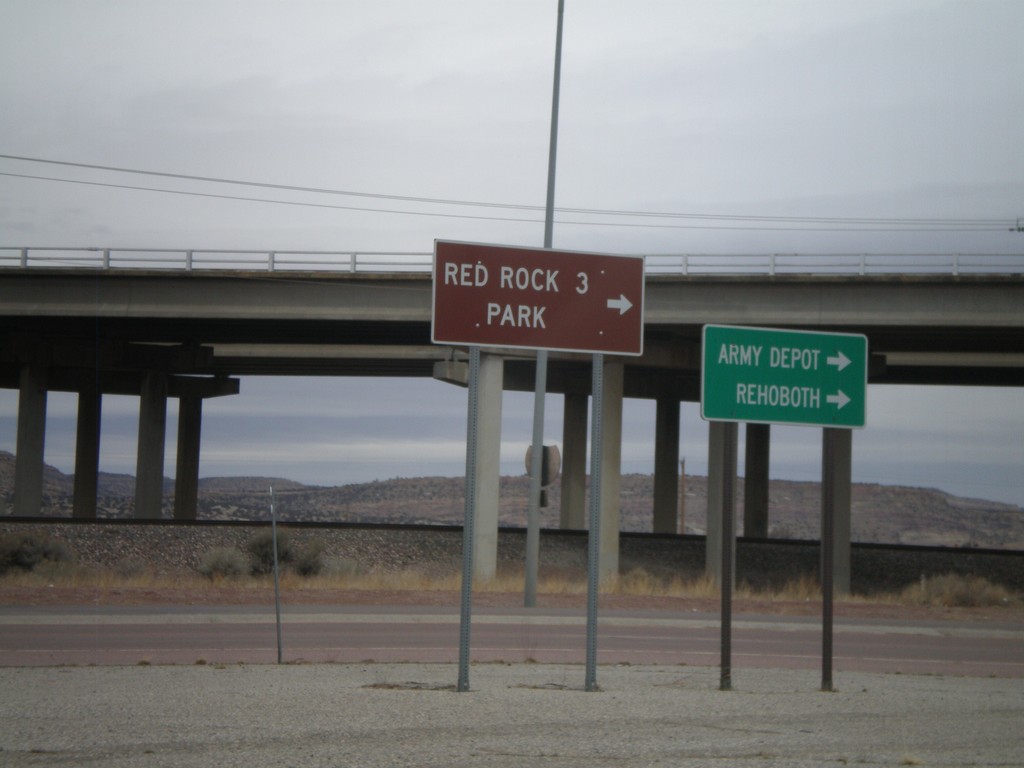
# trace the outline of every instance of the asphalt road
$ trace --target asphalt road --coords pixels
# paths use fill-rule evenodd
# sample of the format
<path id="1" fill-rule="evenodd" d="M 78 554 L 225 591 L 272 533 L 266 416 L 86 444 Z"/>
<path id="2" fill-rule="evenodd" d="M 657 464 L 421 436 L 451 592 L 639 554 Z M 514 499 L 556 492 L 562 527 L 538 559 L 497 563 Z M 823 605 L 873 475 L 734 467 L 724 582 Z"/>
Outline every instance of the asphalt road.
<path id="1" fill-rule="evenodd" d="M 0 606 L 0 666 L 262 663 L 276 662 L 277 646 L 273 608 L 192 606 L 39 608 Z M 1018 625 L 978 625 L 950 622 L 920 623 L 838 618 L 834 630 L 833 675 L 848 671 L 1024 678 L 1024 630 Z M 282 622 L 282 655 L 284 662 L 457 662 L 459 649 L 459 618 L 457 610 L 434 607 L 289 607 L 284 610 Z M 675 616 L 663 612 L 603 611 L 599 620 L 598 664 L 677 665 L 716 667 L 721 663 L 719 616 L 694 612 Z M 469 643 L 473 662 L 582 663 L 585 659 L 585 616 L 578 610 L 475 609 Z M 731 662 L 734 678 L 745 668 L 821 669 L 822 639 L 820 618 L 745 615 L 733 618 Z"/>

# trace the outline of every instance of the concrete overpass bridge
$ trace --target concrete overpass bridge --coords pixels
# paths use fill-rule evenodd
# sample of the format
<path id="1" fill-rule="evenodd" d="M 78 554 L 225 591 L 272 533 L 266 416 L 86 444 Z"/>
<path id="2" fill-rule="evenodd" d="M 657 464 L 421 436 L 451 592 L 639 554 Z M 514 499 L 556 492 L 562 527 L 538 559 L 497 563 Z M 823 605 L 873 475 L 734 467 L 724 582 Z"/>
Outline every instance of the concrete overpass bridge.
<path id="1" fill-rule="evenodd" d="M 17 249 L 0 249 L 0 386 L 20 390 L 14 514 L 36 516 L 40 508 L 47 391 L 75 392 L 79 399 L 74 516 L 95 518 L 101 401 L 104 393 L 140 396 L 135 516 L 160 517 L 168 397 L 180 398 L 174 516 L 181 519 L 195 518 L 203 399 L 239 393 L 239 375 L 434 377 L 457 384 L 466 384 L 466 351 L 430 344 L 431 283 L 429 254 L 331 254 Z M 647 264 L 644 355 L 637 357 L 604 357 L 602 572 L 617 573 L 622 404 L 624 397 L 656 400 L 654 531 L 677 531 L 680 402 L 700 400 L 701 326 L 711 322 L 866 334 L 870 344 L 870 384 L 1024 386 L 1024 256 L 883 257 L 766 255 L 743 257 L 649 257 Z M 476 555 L 477 576 L 488 579 L 495 569 L 498 479 L 502 391 L 533 389 L 534 361 L 520 350 L 486 349 L 482 356 L 480 387 L 482 410 Z M 583 529 L 590 355 L 550 354 L 548 392 L 565 394 L 561 526 Z M 744 530 L 747 536 L 766 536 L 770 426 L 747 425 Z M 840 588 L 848 582 L 851 439 L 846 430 L 838 448 L 836 579 Z M 708 561 L 714 569 L 721 518 L 723 423 L 712 423 L 709 442 Z"/>

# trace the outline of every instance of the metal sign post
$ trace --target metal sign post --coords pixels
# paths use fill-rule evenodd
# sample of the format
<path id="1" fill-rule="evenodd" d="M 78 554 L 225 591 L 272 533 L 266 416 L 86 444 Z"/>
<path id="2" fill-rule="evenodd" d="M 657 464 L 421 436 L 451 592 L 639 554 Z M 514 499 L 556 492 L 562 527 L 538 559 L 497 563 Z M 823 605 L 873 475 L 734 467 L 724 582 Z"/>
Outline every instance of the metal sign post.
<path id="1" fill-rule="evenodd" d="M 435 343 L 474 347 L 505 347 L 538 350 L 533 442 L 535 463 L 542 456 L 543 391 L 546 387 L 547 350 L 638 356 L 643 353 L 643 328 L 645 288 L 644 257 L 600 254 L 437 240 L 433 268 L 431 340 Z M 539 487 L 533 487 L 540 465 L 531 468 L 530 510 L 528 516 L 527 574 L 531 581 L 525 587 L 525 602 L 529 607 L 535 599 L 536 562 L 539 558 L 539 510 L 532 507 L 539 498 Z"/>
<path id="2" fill-rule="evenodd" d="M 588 587 L 587 600 L 585 691 L 599 691 L 596 679 L 596 657 L 599 574 L 601 499 L 603 424 L 602 414 L 603 406 L 603 374 L 604 354 L 594 354 L 592 365 L 591 483 L 589 505 L 588 548 Z"/>
<path id="3" fill-rule="evenodd" d="M 463 538 L 463 567 L 461 591 L 459 665 L 457 692 L 469 691 L 469 665 L 473 564 L 474 528 L 475 518 L 477 453 L 479 418 L 479 392 L 480 348 L 475 346 L 470 349 L 468 380 L 467 450 Z"/>
<path id="4" fill-rule="evenodd" d="M 723 448 L 724 452 L 722 494 L 721 567 L 720 589 L 721 593 L 721 659 L 720 690 L 731 690 L 731 633 L 733 576 L 734 564 L 733 560 L 735 505 L 735 489 L 737 438 L 738 429 L 735 423 L 724 424 L 723 437 Z"/>
<path id="5" fill-rule="evenodd" d="M 734 326 L 703 326 L 701 400 L 701 416 L 708 421 L 732 422 L 724 433 L 725 459 L 723 463 L 722 578 L 722 664 L 721 689 L 731 688 L 731 596 L 732 588 L 736 422 L 812 425 L 824 427 L 822 444 L 821 519 L 822 651 L 822 691 L 833 691 L 833 619 L 836 494 L 840 429 L 865 427 L 868 353 L 867 337 L 861 335 Z"/>
<path id="6" fill-rule="evenodd" d="M 835 442 L 838 436 L 838 429 L 826 428 L 823 430 L 822 451 L 822 473 L 821 496 L 822 503 L 821 522 L 821 540 L 822 554 L 821 563 L 822 579 L 822 680 L 821 691 L 833 692 L 832 668 L 833 656 L 834 531 L 835 497 L 834 488 L 836 467 L 835 454 Z"/>
<path id="7" fill-rule="evenodd" d="M 588 628 L 587 689 L 596 689 L 593 667 L 596 663 L 597 554 L 600 505 L 600 415 L 604 354 L 640 356 L 643 352 L 645 276 L 643 256 L 623 256 L 454 242 L 436 240 L 433 273 L 431 338 L 434 343 L 470 346 L 466 521 L 464 527 L 464 567 L 458 691 L 468 690 L 468 671 L 473 533 L 478 407 L 479 348 L 483 346 L 594 353 L 595 442 L 593 452 L 596 477 L 592 474 L 591 515 L 595 522 L 591 527 L 590 590 Z M 530 540 L 530 550 L 536 553 L 539 531 Z M 535 452 L 534 461 L 542 459 L 542 444 Z"/>

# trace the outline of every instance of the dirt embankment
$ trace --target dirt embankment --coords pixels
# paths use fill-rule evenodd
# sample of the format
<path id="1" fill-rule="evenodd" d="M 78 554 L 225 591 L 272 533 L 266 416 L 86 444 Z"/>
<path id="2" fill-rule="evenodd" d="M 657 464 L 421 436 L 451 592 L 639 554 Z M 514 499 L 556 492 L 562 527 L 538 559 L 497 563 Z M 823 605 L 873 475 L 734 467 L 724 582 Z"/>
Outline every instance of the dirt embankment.
<path id="1" fill-rule="evenodd" d="M 0 603 L 7 605 L 118 604 L 271 604 L 271 582 L 209 583 L 195 580 L 196 568 L 206 552 L 217 547 L 243 548 L 255 532 L 267 527 L 228 525 L 0 524 L 0 534 L 28 530 L 62 540 L 79 564 L 104 568 L 129 575 L 146 571 L 162 577 L 157 586 L 125 587 L 115 581 L 102 587 L 37 586 L 31 587 L 0 586 Z M 286 529 L 296 548 L 318 543 L 329 567 L 356 573 L 391 573 L 413 569 L 429 578 L 458 576 L 462 567 L 462 532 L 448 529 L 346 528 L 295 527 Z M 887 553 L 873 548 L 859 553 L 854 549 L 854 592 L 876 592 L 895 577 L 903 584 L 916 582 L 925 568 L 944 573 L 961 561 L 969 573 L 981 568 L 977 553 L 897 551 Z M 640 570 L 657 578 L 675 576 L 696 579 L 704 572 L 704 540 L 697 538 L 622 537 L 620 562 L 623 575 Z M 738 583 L 762 588 L 776 586 L 805 572 L 814 577 L 818 554 L 816 545 L 741 542 L 738 548 Z M 286 582 L 283 599 L 292 604 L 428 605 L 456 606 L 460 598 L 456 590 L 356 590 L 332 587 L 303 588 L 298 580 Z M 924 619 L 964 619 L 1024 623 L 1024 607 L 959 608 L 925 607 L 861 600 L 839 600 L 836 610 L 838 616 L 913 617 Z M 586 571 L 586 535 L 550 534 L 541 538 L 541 575 L 565 577 L 584 584 Z M 660 610 L 679 613 L 719 611 L 719 598 L 674 597 L 628 594 L 602 594 L 603 609 Z M 817 615 L 821 608 L 819 600 L 785 600 L 737 596 L 733 609 L 739 613 Z M 525 540 L 523 531 L 503 531 L 498 538 L 499 573 L 521 573 Z M 521 607 L 522 593 L 477 590 L 473 599 L 479 606 Z M 585 607 L 585 593 L 579 591 L 569 594 L 540 594 L 538 601 L 541 607 Z M 1009 574 L 1008 581 L 1024 579 L 1024 559 L 1006 554 L 996 556 L 995 572 Z"/>

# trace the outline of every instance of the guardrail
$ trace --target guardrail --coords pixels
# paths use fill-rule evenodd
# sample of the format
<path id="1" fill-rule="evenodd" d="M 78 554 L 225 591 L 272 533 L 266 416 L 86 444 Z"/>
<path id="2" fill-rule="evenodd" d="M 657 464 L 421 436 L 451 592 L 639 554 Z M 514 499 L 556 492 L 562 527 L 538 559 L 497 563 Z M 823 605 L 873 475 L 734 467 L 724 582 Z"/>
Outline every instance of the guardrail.
<path id="1" fill-rule="evenodd" d="M 0 247 L 0 267 L 35 268 L 158 269 L 186 271 L 213 270 L 268 271 L 274 272 L 295 271 L 328 271 L 367 272 L 388 271 L 411 272 L 430 271 L 432 263 L 432 254 L 426 252 L 281 250 L 273 251 L 208 249 L 100 248 L 68 248 Z"/>
<path id="2" fill-rule="evenodd" d="M 203 249 L 0 247 L 0 268 L 32 269 L 37 268 L 156 269 L 187 271 L 224 270 L 285 272 L 292 271 L 325 271 L 359 273 L 399 272 L 430 272 L 433 256 L 431 252 L 279 250 L 274 251 Z M 847 254 L 772 253 L 768 254 L 646 254 L 646 273 L 653 275 L 805 274 L 822 275 L 935 274 L 1024 274 L 1024 254 L 973 253 Z"/>

